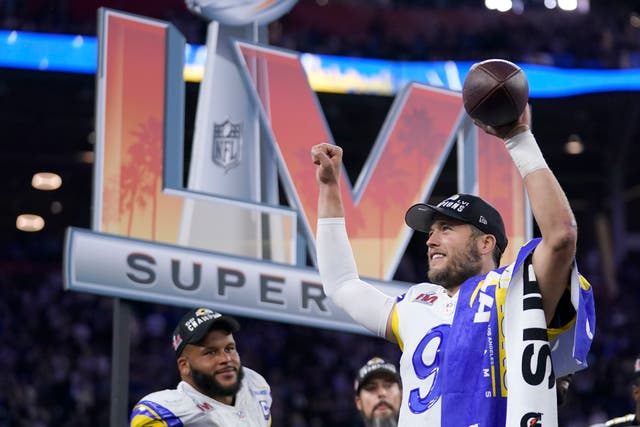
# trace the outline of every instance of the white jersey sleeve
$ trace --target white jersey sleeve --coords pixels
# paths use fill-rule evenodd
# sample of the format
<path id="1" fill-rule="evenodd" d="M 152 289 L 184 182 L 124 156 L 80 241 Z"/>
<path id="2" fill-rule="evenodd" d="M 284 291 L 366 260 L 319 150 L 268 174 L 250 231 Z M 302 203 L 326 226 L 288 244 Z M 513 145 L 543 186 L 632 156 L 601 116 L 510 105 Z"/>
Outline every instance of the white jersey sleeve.
<path id="1" fill-rule="evenodd" d="M 354 320 L 378 336 L 385 337 L 388 319 L 394 303 L 394 298 L 382 292 L 370 284 L 360 279 L 358 274 L 355 259 L 348 239 L 344 217 L 338 218 L 319 218 L 317 232 L 317 255 L 318 267 L 325 294 L 339 307 L 349 314 Z M 361 303 L 366 300 L 366 304 Z"/>
<path id="2" fill-rule="evenodd" d="M 262 376 L 256 372 L 245 367 L 241 388 L 237 394 L 234 405 L 226 405 L 199 392 L 186 382 L 180 382 L 176 389 L 165 390 L 152 393 L 142 398 L 133 409 L 130 419 L 130 427 L 223 427 L 227 426 L 250 427 L 268 427 L 271 423 L 271 407 L 272 401 L 270 387 Z"/>

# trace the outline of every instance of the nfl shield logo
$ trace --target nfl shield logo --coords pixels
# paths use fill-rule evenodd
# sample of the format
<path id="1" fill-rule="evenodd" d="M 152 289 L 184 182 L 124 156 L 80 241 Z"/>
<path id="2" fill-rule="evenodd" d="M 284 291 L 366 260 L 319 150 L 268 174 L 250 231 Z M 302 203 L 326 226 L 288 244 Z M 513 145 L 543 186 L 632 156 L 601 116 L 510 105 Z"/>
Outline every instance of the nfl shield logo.
<path id="1" fill-rule="evenodd" d="M 232 168 L 236 166 L 240 163 L 242 142 L 242 123 L 233 123 L 228 119 L 224 122 L 219 124 L 217 123 L 214 124 L 213 151 L 213 160 L 215 164 L 223 168 L 227 172 Z"/>

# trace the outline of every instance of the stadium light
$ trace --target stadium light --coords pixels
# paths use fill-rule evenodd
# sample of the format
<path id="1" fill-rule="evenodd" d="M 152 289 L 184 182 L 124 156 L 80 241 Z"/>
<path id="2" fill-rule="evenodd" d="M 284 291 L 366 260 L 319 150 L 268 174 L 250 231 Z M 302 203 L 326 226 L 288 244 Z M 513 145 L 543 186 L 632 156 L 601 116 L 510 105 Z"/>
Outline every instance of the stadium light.
<path id="1" fill-rule="evenodd" d="M 62 179 L 58 174 L 47 172 L 39 172 L 34 174 L 32 178 L 32 185 L 35 189 L 47 191 L 55 190 L 59 188 L 62 184 Z"/>
<path id="2" fill-rule="evenodd" d="M 44 228 L 45 222 L 41 216 L 33 214 L 22 214 L 17 217 L 16 222 L 16 229 L 27 232 L 36 232 L 41 230 Z"/>
<path id="3" fill-rule="evenodd" d="M 512 1 L 510 0 L 485 0 L 485 7 L 490 10 L 497 10 L 501 12 L 505 12 L 511 9 L 512 7 Z"/>
<path id="4" fill-rule="evenodd" d="M 563 10 L 569 11 L 573 11 L 577 9 L 578 4 L 577 0 L 558 0 L 558 7 Z"/>
<path id="5" fill-rule="evenodd" d="M 584 144 L 581 139 L 579 135 L 575 134 L 570 134 L 565 145 L 565 152 L 571 155 L 576 155 L 581 154 L 584 150 Z"/>

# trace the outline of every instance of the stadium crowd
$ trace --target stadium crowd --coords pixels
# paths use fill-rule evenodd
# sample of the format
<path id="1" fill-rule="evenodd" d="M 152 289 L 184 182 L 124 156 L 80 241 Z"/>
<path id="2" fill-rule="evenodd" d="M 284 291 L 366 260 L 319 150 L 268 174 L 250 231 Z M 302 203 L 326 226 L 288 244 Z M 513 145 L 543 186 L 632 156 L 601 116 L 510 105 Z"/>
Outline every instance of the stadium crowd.
<path id="1" fill-rule="evenodd" d="M 610 8 L 604 13 L 594 11 L 588 14 L 560 12 L 556 10 L 532 9 L 521 14 L 496 12 L 478 6 L 471 8 L 421 9 L 409 6 L 391 9 L 380 8 L 372 10 L 345 5 L 338 8 L 309 7 L 297 9 L 282 19 L 282 32 L 273 31 L 272 43 L 299 51 L 329 54 L 414 61 L 429 60 L 465 60 L 496 57 L 510 58 L 512 61 L 572 68 L 640 68 L 640 18 L 637 11 L 606 5 Z"/>

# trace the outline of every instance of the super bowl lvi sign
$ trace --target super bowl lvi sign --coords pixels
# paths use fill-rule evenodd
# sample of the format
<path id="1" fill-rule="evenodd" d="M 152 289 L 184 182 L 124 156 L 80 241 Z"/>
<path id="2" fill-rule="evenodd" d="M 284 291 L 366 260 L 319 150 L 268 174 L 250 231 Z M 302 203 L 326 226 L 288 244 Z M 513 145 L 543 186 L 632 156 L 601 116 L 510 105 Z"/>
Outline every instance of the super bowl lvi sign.
<path id="1" fill-rule="evenodd" d="M 69 289 L 170 305 L 207 306 L 226 313 L 360 333 L 367 332 L 325 297 L 316 269 L 305 261 L 315 262 L 315 230 L 317 218 L 317 187 L 309 150 L 316 142 L 334 141 L 317 98 L 309 84 L 298 53 L 243 40 L 208 45 L 220 48 L 207 62 L 209 77 L 201 84 L 188 186 L 183 185 L 184 83 L 182 76 L 185 39 L 168 23 L 106 10 L 102 13 L 96 120 L 95 172 L 92 230 L 69 229 L 65 244 L 65 287 Z M 458 147 L 459 191 L 481 194 L 502 212 L 511 245 L 517 248 L 523 240 L 524 203 L 521 179 L 503 145 L 477 130 L 464 113 L 459 93 L 411 83 L 399 92 L 354 186 L 343 173 L 341 185 L 350 235 L 360 274 L 387 294 L 400 294 L 408 285 L 391 281 L 413 232 L 402 221 L 406 207 L 428 199 L 453 147 Z M 219 34 L 216 20 L 210 24 L 209 40 Z M 286 205 L 278 200 L 279 183 L 288 200 Z M 219 81 L 213 78 L 221 69 L 228 73 Z M 224 48 L 226 56 L 217 55 Z"/>

